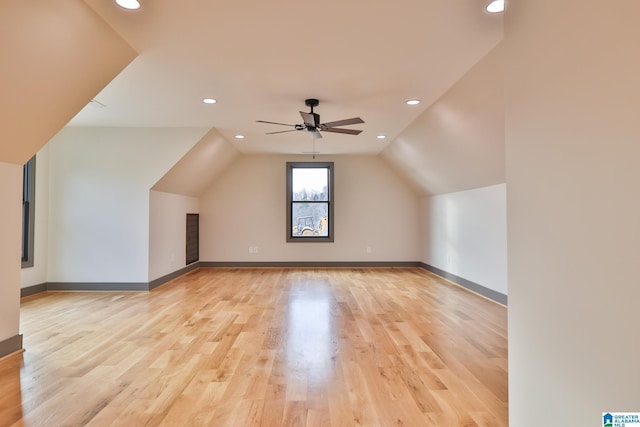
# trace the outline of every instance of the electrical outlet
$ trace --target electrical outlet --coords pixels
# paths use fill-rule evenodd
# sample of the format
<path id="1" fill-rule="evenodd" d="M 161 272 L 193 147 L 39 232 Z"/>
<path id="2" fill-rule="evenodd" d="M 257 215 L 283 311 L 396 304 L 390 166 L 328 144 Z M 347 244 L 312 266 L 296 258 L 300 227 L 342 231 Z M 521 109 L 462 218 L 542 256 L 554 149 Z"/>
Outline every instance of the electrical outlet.
<path id="1" fill-rule="evenodd" d="M 366 249 L 366 253 L 370 253 L 368 254 L 372 253 L 372 248 L 371 246 L 367 246 Z"/>
<path id="2" fill-rule="evenodd" d="M 256 246 L 250 246 L 249 249 L 249 253 L 253 254 L 257 254 L 258 252 L 258 247 Z"/>

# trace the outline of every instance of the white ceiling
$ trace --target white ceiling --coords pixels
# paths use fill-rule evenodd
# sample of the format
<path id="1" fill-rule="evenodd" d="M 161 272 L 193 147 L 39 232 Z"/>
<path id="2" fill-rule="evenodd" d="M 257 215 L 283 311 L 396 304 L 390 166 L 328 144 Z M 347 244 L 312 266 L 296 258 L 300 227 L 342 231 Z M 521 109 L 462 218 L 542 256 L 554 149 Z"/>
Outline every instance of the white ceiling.
<path id="1" fill-rule="evenodd" d="M 316 143 L 316 150 L 324 154 L 363 153 L 376 154 L 383 149 L 502 39 L 502 16 L 484 13 L 485 0 L 398 0 L 394 2 L 355 0 L 328 0 L 314 3 L 289 0 L 264 1 L 248 0 L 141 0 L 144 6 L 136 12 L 121 9 L 110 0 L 84 0 L 101 16 L 139 53 L 139 57 L 94 98 L 107 107 L 89 104 L 68 124 L 74 126 L 121 126 L 170 127 L 197 126 L 214 127 L 242 153 L 298 153 L 312 150 L 312 140 L 305 131 L 273 135 L 264 133 L 288 129 L 281 126 L 257 123 L 262 120 L 294 124 L 302 122 L 298 111 L 309 111 L 303 102 L 307 98 L 318 98 L 321 104 L 315 110 L 325 122 L 360 116 L 366 123 L 348 127 L 364 131 L 358 136 L 325 133 Z M 405 100 L 418 97 L 423 102 L 418 106 L 406 106 Z M 210 106 L 201 102 L 204 97 L 215 97 L 219 102 Z M 244 134 L 246 139 L 236 141 L 235 134 Z M 388 135 L 383 142 L 375 138 L 379 134 Z"/>

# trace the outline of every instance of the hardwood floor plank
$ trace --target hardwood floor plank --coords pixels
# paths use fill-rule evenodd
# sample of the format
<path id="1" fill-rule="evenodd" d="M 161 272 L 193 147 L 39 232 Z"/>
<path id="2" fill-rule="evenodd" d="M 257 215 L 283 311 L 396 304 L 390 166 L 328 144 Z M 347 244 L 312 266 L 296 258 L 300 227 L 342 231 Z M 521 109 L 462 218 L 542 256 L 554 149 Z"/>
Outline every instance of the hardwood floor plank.
<path id="1" fill-rule="evenodd" d="M 305 269 L 263 268 L 247 269 L 201 268 L 148 292 L 48 292 L 22 300 L 21 325 L 26 352 L 0 360 L 0 426 L 329 426 L 508 426 L 506 309 L 418 268 L 313 268 Z"/>

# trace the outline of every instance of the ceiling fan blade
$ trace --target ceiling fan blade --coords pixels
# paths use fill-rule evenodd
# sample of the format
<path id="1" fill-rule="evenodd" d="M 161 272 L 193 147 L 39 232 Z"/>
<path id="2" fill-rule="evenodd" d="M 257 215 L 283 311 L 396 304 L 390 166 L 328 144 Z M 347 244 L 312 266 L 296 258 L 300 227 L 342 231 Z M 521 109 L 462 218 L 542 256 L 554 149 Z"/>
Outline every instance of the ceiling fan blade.
<path id="1" fill-rule="evenodd" d="M 328 132 L 339 133 L 343 134 L 356 135 L 360 134 L 363 130 L 344 129 L 338 128 L 325 128 L 327 129 L 322 129 L 323 132 Z"/>
<path id="2" fill-rule="evenodd" d="M 266 133 L 267 135 L 274 134 L 278 134 L 282 133 L 298 131 L 300 129 L 293 129 L 291 130 L 279 131 Z"/>
<path id="3" fill-rule="evenodd" d="M 319 127 L 320 125 L 320 116 L 316 113 L 309 113 L 300 111 L 300 113 L 302 117 L 305 124 L 306 125 L 314 127 Z"/>
<path id="4" fill-rule="evenodd" d="M 323 130 L 327 128 L 337 127 L 342 126 L 356 124 L 364 123 L 364 122 L 359 116 L 355 118 L 346 119 L 322 124 L 321 123 L 320 128 Z"/>
<path id="5" fill-rule="evenodd" d="M 273 124 L 287 126 L 294 126 L 296 125 L 280 123 L 276 122 L 266 121 L 261 120 L 257 120 L 256 122 L 269 124 Z"/>
<path id="6" fill-rule="evenodd" d="M 311 113 L 308 113 L 300 111 L 300 114 L 303 120 L 303 122 L 305 125 L 314 126 L 313 117 Z"/>
<path id="7" fill-rule="evenodd" d="M 314 129 L 309 131 L 311 133 L 312 137 L 313 140 L 318 139 L 322 138 L 322 137 L 321 133 L 316 129 Z"/>

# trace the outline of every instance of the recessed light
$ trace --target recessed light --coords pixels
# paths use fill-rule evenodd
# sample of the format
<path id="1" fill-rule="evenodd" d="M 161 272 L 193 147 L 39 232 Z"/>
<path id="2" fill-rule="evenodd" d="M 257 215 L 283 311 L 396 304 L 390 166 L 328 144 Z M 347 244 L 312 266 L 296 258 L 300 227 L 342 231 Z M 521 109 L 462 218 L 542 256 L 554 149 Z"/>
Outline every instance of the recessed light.
<path id="1" fill-rule="evenodd" d="M 504 0 L 494 0 L 486 6 L 486 11 L 490 13 L 499 13 L 503 12 L 505 7 Z"/>
<path id="2" fill-rule="evenodd" d="M 217 100 L 212 98 L 204 98 L 203 101 L 204 103 L 209 104 L 213 104 L 217 103 Z"/>
<path id="3" fill-rule="evenodd" d="M 377 135 L 377 137 L 375 138 L 380 139 L 386 139 L 386 135 Z"/>
<path id="4" fill-rule="evenodd" d="M 234 138 L 239 139 L 243 139 L 246 137 L 243 135 L 239 134 L 234 136 L 236 137 Z"/>
<path id="5" fill-rule="evenodd" d="M 136 10 L 140 8 L 141 7 L 141 3 L 137 0 L 115 0 L 116 4 L 123 8 L 131 10 Z"/>
<path id="6" fill-rule="evenodd" d="M 416 99 L 409 99 L 411 100 L 407 100 L 406 103 L 408 105 L 418 105 L 420 102 L 420 100 Z"/>

